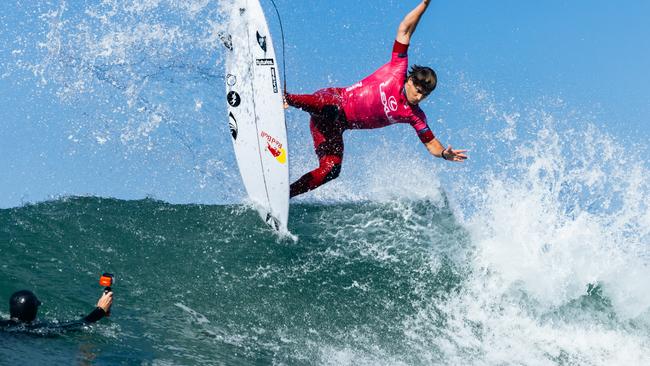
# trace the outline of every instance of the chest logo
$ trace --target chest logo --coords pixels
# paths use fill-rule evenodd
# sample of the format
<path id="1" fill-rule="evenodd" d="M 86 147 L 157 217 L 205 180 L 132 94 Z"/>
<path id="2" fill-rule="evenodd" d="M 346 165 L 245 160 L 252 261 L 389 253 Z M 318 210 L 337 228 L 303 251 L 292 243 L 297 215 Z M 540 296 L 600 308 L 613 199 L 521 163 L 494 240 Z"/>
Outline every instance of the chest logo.
<path id="1" fill-rule="evenodd" d="M 387 97 L 387 96 L 384 90 L 385 83 L 381 83 L 379 87 L 382 104 L 384 108 L 384 112 L 388 118 L 390 112 L 394 112 L 398 109 L 398 104 L 396 98 L 393 96 Z"/>

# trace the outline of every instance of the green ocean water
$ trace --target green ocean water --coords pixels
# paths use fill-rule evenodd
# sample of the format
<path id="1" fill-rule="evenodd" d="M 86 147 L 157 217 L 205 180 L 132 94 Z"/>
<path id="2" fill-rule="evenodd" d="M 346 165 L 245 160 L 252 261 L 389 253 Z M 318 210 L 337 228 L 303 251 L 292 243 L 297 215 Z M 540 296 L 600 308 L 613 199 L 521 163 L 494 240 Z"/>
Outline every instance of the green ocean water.
<path id="1" fill-rule="evenodd" d="M 289 229 L 297 239 L 277 237 L 251 208 L 239 205 L 174 205 L 150 199 L 133 201 L 88 197 L 72 197 L 0 211 L 0 301 L 5 304 L 12 292 L 25 288 L 33 290 L 43 303 L 39 317 L 47 322 L 73 320 L 91 311 L 102 290 L 97 281 L 101 272 L 113 272 L 117 278 L 112 316 L 82 331 L 63 334 L 0 332 L 0 364 L 60 365 L 83 364 L 106 365 L 602 365 L 643 365 L 650 357 L 650 326 L 646 312 L 629 316 L 630 310 L 642 303 L 642 293 L 630 293 L 643 268 L 630 261 L 611 276 L 584 282 L 570 295 L 573 284 L 554 278 L 568 270 L 585 271 L 581 253 L 572 252 L 569 240 L 560 252 L 574 264 L 557 264 L 562 257 L 547 248 L 532 260 L 513 252 L 527 244 L 512 236 L 486 245 L 474 225 L 460 222 L 444 200 L 365 202 L 338 204 L 293 204 L 291 209 Z M 495 257 L 488 251 L 511 247 L 510 251 Z M 509 271 L 515 271 L 518 281 L 505 281 Z M 6 319 L 9 305 L 0 306 L 0 315 Z M 591 261 L 596 261 L 597 246 L 592 245 Z M 601 267 L 614 267 L 611 255 Z M 546 268 L 538 276 L 536 267 Z M 498 263 L 507 259 L 505 268 Z"/>
<path id="2" fill-rule="evenodd" d="M 172 205 L 152 200 L 130 201 L 88 197 L 64 199 L 0 211 L 0 299 L 8 299 L 11 293 L 23 288 L 32 289 L 44 304 L 40 310 L 40 320 L 70 320 L 91 311 L 101 291 L 97 281 L 100 274 L 106 271 L 116 274 L 115 298 L 112 316 L 81 332 L 44 336 L 0 333 L 0 363 L 67 364 L 81 363 L 104 364 L 336 364 L 340 363 L 389 364 L 426 364 L 437 354 L 444 360 L 432 342 L 429 355 L 413 353 L 413 339 L 405 336 L 418 313 L 457 294 L 467 274 L 466 259 L 471 247 L 467 232 L 459 226 L 448 208 L 429 201 L 402 203 L 364 203 L 333 205 L 292 205 L 290 230 L 299 240 L 276 237 L 261 221 L 256 212 L 242 206 Z M 426 332 L 446 327 L 443 313 Z M 7 317 L 7 307 L 0 307 L 3 317 Z"/>

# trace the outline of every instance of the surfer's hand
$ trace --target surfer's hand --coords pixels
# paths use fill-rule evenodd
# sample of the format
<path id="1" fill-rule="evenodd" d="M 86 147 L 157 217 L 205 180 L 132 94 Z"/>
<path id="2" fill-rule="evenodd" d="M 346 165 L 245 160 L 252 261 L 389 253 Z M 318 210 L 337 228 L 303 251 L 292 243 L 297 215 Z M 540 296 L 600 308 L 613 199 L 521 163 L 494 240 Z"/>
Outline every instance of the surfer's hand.
<path id="1" fill-rule="evenodd" d="M 97 307 L 101 308 L 102 309 L 107 313 L 108 313 L 112 304 L 113 300 L 113 292 L 111 291 L 112 292 L 103 293 L 97 303 Z"/>
<path id="2" fill-rule="evenodd" d="M 450 144 L 447 148 L 447 149 L 443 150 L 441 156 L 443 159 L 455 162 L 461 162 L 467 159 L 468 158 L 465 153 L 468 151 L 466 150 L 453 150 Z"/>

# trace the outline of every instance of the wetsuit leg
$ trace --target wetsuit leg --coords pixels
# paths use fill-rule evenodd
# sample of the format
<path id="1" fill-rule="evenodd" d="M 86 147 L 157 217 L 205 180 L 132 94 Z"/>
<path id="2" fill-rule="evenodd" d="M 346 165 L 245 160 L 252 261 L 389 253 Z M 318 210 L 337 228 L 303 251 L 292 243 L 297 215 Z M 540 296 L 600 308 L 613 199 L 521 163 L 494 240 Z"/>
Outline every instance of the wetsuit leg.
<path id="1" fill-rule="evenodd" d="M 339 89 L 335 88 L 328 88 L 319 90 L 313 94 L 304 94 L 300 95 L 296 94 L 286 94 L 286 100 L 289 105 L 303 110 L 311 114 L 320 116 L 332 121 L 337 120 L 342 110 L 341 106 L 342 100 Z"/>
<path id="2" fill-rule="evenodd" d="M 341 121 L 328 119 L 321 116 L 312 115 L 310 124 L 310 128 L 314 142 L 314 146 L 319 160 L 319 167 L 304 175 L 290 186 L 290 198 L 312 190 L 336 178 L 340 175 L 344 147 L 342 134 L 345 129 L 344 125 Z"/>

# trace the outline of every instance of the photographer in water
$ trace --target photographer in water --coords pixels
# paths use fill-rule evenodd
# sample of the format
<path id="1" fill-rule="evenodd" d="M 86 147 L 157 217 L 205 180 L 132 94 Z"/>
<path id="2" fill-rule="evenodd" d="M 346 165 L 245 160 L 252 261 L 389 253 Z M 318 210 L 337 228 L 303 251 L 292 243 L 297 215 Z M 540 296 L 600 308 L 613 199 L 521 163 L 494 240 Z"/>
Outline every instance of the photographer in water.
<path id="1" fill-rule="evenodd" d="M 108 315 L 113 301 L 113 292 L 108 286 L 102 294 L 97 303 L 97 307 L 90 313 L 86 316 L 78 320 L 74 321 L 58 323 L 59 322 L 36 322 L 38 307 L 42 304 L 32 291 L 26 290 L 16 291 L 11 297 L 9 301 L 10 307 L 10 320 L 0 320 L 0 331 L 47 331 L 58 332 L 72 330 L 77 330 L 87 325 L 98 321 Z"/>

